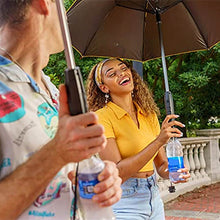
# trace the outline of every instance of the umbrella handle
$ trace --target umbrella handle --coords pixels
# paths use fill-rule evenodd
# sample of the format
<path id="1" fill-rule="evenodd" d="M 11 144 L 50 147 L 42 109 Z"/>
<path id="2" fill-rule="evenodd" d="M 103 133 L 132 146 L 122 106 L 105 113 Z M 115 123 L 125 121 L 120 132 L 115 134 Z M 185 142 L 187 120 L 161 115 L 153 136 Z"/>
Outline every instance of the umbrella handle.
<path id="1" fill-rule="evenodd" d="M 170 91 L 166 91 L 164 96 L 164 100 L 166 112 L 166 115 L 174 114 L 174 104 L 172 95 Z"/>
<path id="2" fill-rule="evenodd" d="M 75 115 L 85 113 L 88 111 L 86 99 L 86 95 L 85 90 L 83 84 L 82 76 L 79 67 L 74 67 L 76 68 L 68 70 L 70 69 L 65 70 L 65 83 L 67 92 L 69 109 L 71 115 Z"/>

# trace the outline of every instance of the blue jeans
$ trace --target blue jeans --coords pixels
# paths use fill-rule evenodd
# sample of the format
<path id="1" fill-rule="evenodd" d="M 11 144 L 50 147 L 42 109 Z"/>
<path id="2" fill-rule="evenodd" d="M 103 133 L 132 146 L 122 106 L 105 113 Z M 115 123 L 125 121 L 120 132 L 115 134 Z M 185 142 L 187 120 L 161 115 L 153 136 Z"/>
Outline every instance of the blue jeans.
<path id="1" fill-rule="evenodd" d="M 114 205 L 113 206 L 113 210 L 116 216 L 116 220 L 165 220 L 164 209 L 163 203 L 160 197 L 159 190 L 155 180 L 155 174 L 145 179 L 143 178 L 130 178 L 121 185 L 123 191 L 121 200 Z"/>

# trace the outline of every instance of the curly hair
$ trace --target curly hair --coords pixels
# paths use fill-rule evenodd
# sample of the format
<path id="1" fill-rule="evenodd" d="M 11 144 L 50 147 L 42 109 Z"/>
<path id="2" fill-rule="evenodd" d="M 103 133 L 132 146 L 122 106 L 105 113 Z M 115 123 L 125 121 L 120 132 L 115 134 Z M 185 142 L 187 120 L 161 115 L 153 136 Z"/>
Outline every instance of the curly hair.
<path id="1" fill-rule="evenodd" d="M 4 25 L 5 24 L 10 23 L 8 24 L 13 25 L 16 27 L 17 24 L 22 23 L 25 18 L 26 13 L 29 5 L 31 4 L 33 0 L 0 0 L 0 27 Z"/>
<path id="2" fill-rule="evenodd" d="M 152 113 L 155 112 L 159 117 L 160 113 L 159 110 L 155 102 L 154 101 L 152 94 L 147 85 L 142 79 L 139 75 L 126 61 L 118 59 L 119 60 L 125 64 L 128 68 L 130 68 L 132 75 L 134 84 L 133 95 L 133 101 L 134 101 L 139 105 L 146 115 L 148 115 L 148 113 Z M 98 110 L 106 105 L 104 93 L 100 90 L 95 81 L 95 71 L 98 64 L 96 64 L 91 70 L 87 79 L 86 87 L 87 95 L 87 101 L 89 110 L 94 111 Z M 107 100 L 111 102 L 111 97 Z"/>

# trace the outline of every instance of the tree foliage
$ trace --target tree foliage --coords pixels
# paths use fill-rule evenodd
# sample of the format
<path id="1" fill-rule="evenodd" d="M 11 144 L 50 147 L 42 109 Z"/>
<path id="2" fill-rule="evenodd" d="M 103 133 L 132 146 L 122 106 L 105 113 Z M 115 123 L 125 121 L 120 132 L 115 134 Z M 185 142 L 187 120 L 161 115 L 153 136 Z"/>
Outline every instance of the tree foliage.
<path id="1" fill-rule="evenodd" d="M 220 43 L 208 50 L 168 57 L 166 58 L 168 70 L 169 82 L 170 90 L 173 95 L 175 107 L 175 113 L 181 115 L 181 121 L 184 121 L 189 128 L 206 128 L 214 125 L 210 125 L 209 120 L 212 117 L 220 118 Z M 144 63 L 144 78 L 148 83 L 152 90 L 156 101 L 160 109 L 161 109 L 162 117 L 165 116 L 165 112 L 163 99 L 164 93 L 164 87 L 162 65 L 160 59 Z M 215 123 L 216 126 L 219 126 L 219 123 Z"/>

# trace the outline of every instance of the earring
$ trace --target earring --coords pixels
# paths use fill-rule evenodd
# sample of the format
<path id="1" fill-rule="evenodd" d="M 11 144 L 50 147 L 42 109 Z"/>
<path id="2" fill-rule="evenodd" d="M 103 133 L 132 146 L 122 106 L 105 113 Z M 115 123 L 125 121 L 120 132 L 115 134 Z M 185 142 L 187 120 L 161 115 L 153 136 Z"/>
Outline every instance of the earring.
<path id="1" fill-rule="evenodd" d="M 134 92 L 132 90 L 131 95 L 133 99 L 134 96 Z"/>
<path id="2" fill-rule="evenodd" d="M 105 105 L 107 105 L 109 97 L 109 94 L 107 93 L 105 93 Z"/>

